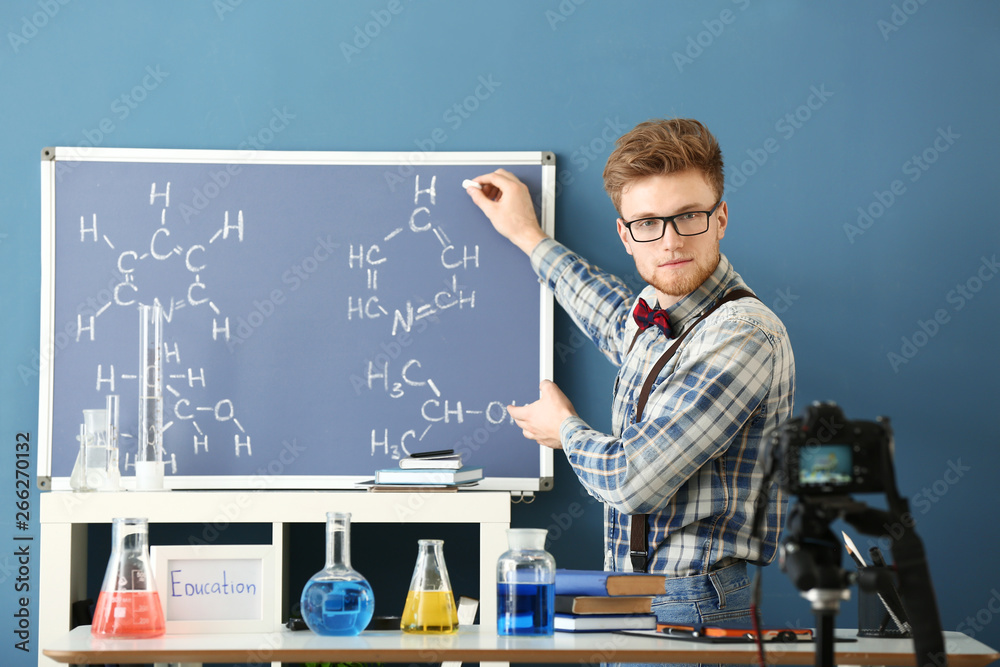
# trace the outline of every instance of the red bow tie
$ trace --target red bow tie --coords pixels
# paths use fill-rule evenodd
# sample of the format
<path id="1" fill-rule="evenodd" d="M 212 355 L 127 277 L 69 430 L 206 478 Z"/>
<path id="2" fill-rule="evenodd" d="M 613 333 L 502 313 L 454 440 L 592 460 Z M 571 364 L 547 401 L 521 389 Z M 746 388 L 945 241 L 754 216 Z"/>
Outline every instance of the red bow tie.
<path id="1" fill-rule="evenodd" d="M 667 338 L 672 338 L 673 336 L 668 317 L 666 311 L 660 308 L 651 309 L 645 301 L 640 298 L 633 312 L 634 319 L 638 326 L 640 333 L 650 326 L 655 325 L 665 334 Z"/>

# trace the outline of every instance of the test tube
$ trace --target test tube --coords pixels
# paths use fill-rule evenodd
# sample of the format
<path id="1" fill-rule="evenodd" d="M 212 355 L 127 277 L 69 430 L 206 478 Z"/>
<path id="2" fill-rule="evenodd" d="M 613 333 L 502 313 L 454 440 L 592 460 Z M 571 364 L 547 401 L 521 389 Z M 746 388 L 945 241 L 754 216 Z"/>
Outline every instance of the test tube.
<path id="1" fill-rule="evenodd" d="M 109 490 L 117 490 L 119 486 L 120 471 L 119 466 L 119 396 L 115 394 L 106 395 L 106 429 L 108 453 L 107 461 L 108 469 L 107 486 Z"/>
<path id="2" fill-rule="evenodd" d="M 162 344 L 162 311 L 158 302 L 151 305 L 140 305 L 140 358 L 139 413 L 135 467 L 136 490 L 154 490 L 163 488 L 162 436 L 162 362 L 161 358 Z"/>

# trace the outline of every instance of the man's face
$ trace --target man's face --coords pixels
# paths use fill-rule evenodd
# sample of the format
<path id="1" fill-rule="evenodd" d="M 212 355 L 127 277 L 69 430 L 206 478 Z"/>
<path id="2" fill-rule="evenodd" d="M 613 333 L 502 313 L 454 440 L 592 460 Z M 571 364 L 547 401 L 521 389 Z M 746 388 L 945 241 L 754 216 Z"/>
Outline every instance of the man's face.
<path id="1" fill-rule="evenodd" d="M 621 212 L 624 217 L 617 220 L 618 233 L 627 252 L 632 255 L 638 271 L 642 278 L 656 289 L 660 306 L 665 308 L 671 306 L 701 285 L 716 268 L 720 259 L 719 242 L 724 235 L 727 222 L 727 206 L 723 201 L 710 218 L 708 232 L 694 236 L 679 236 L 671 224 L 667 224 L 663 237 L 656 241 L 640 243 L 633 240 L 624 223 L 647 217 L 671 216 L 690 211 L 709 211 L 716 203 L 716 196 L 702 172 L 693 169 L 666 175 L 648 176 L 628 184 L 621 194 Z"/>

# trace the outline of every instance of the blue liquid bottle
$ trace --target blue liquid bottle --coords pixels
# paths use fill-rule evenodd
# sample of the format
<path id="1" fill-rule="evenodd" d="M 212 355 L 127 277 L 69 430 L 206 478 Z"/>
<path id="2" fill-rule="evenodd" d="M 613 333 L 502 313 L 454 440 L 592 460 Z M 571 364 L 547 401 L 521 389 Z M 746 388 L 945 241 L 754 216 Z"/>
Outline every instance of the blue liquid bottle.
<path id="1" fill-rule="evenodd" d="M 329 512 L 327 516 L 327 542 L 326 567 L 311 578 L 303 589 L 300 600 L 301 613 L 308 627 L 317 634 L 328 636 L 352 636 L 360 634 L 367 626 L 374 614 L 374 597 L 371 587 L 362 575 L 351 568 L 349 543 L 350 513 Z"/>
<path id="2" fill-rule="evenodd" d="M 547 531 L 540 529 L 507 529 L 509 550 L 499 557 L 497 568 L 497 635 L 552 635 L 554 630 L 555 559 L 543 549 Z"/>

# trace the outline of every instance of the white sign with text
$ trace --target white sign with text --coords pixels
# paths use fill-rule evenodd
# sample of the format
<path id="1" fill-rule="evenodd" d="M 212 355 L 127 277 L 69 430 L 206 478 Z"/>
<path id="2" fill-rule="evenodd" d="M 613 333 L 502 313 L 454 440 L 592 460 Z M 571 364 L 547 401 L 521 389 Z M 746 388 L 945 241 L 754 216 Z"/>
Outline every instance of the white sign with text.
<path id="1" fill-rule="evenodd" d="M 273 547 L 269 545 L 211 545 L 207 546 L 151 546 L 151 553 L 157 586 L 166 621 L 167 634 L 204 634 L 220 632 L 264 632 L 276 629 L 273 617 L 276 581 L 280 581 L 274 569 Z"/>

